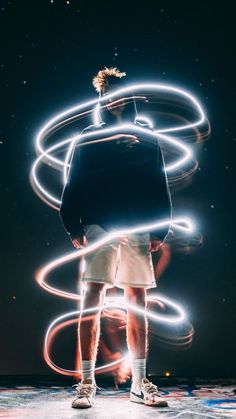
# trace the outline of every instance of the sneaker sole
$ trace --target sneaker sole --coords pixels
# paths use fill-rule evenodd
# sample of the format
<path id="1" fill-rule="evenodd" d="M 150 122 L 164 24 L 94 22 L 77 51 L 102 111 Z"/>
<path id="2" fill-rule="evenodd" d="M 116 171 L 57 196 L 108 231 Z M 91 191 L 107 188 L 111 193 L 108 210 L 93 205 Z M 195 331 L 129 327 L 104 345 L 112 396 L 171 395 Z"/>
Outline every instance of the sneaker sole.
<path id="1" fill-rule="evenodd" d="M 139 397 L 132 394 L 130 396 L 130 401 L 135 403 L 144 404 L 148 406 L 159 407 L 168 407 L 168 405 L 167 401 L 162 401 L 154 403 L 150 403 L 150 404 L 146 402 L 146 404 L 144 400 Z"/>
<path id="2" fill-rule="evenodd" d="M 72 408 L 77 409 L 83 409 L 90 408 L 93 406 L 91 405 L 81 405 L 75 406 L 71 405 Z"/>

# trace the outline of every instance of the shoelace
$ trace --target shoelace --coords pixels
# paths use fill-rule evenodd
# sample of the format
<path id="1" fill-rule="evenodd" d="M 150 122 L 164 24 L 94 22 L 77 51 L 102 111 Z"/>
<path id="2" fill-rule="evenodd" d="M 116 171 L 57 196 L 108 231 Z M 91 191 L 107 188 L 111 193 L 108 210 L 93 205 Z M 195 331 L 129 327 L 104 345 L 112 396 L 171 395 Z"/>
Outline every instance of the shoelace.
<path id="1" fill-rule="evenodd" d="M 90 389 L 98 388 L 100 390 L 102 389 L 95 384 L 89 384 L 80 383 L 72 385 L 73 388 L 74 386 L 77 392 L 79 397 L 87 397 L 91 394 L 88 393 L 92 390 Z"/>
<path id="2" fill-rule="evenodd" d="M 161 396 L 160 392 L 158 391 L 157 386 L 152 383 L 145 383 L 144 385 L 145 391 L 146 389 L 148 393 L 154 395 Z"/>

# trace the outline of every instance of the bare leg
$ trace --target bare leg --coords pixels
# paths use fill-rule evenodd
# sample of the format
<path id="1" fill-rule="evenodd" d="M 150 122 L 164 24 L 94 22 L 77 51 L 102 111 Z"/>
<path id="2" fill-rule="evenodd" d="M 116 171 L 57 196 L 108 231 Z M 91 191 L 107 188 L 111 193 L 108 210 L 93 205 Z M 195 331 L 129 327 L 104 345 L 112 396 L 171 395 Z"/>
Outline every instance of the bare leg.
<path id="1" fill-rule="evenodd" d="M 136 313 L 132 308 L 128 308 L 127 315 L 127 344 L 130 352 L 133 358 L 140 359 L 146 358 L 147 354 L 147 349 L 148 345 L 147 338 L 147 327 L 148 329 L 146 314 Z M 131 304 L 144 310 L 145 312 L 146 306 L 146 300 L 145 302 L 146 294 L 146 288 L 141 288 L 127 287 L 125 290 L 125 298 L 127 302 Z"/>
<path id="2" fill-rule="evenodd" d="M 85 315 L 82 311 L 79 321 L 79 338 L 81 358 L 83 360 L 96 360 L 100 331 L 100 318 L 101 310 L 102 309 L 98 308 L 90 313 L 85 313 Z M 104 300 L 105 292 L 105 284 L 91 283 L 86 283 L 86 289 L 82 303 L 83 310 L 102 305 Z M 84 320 L 84 317 L 88 317 L 88 319 Z"/>
<path id="3" fill-rule="evenodd" d="M 82 377 L 81 382 L 76 385 L 77 397 L 72 402 L 72 408 L 87 408 L 92 407 L 96 393 L 95 368 L 95 364 L 99 339 L 100 329 L 100 321 L 101 307 L 103 304 L 106 284 L 92 283 L 87 283 L 85 291 L 82 296 L 81 307 L 82 311 L 79 320 L 79 338 L 78 342 L 80 351 L 81 358 L 80 367 L 82 371 Z M 90 312 L 86 313 L 84 311 L 91 308 L 95 309 Z"/>
<path id="4" fill-rule="evenodd" d="M 128 307 L 127 312 L 127 343 L 131 356 L 132 384 L 132 386 L 137 384 L 141 382 L 143 378 L 146 378 L 146 367 L 147 345 L 147 320 L 145 311 L 146 307 L 146 303 L 145 299 L 146 295 L 146 291 L 145 288 L 139 288 L 129 287 L 125 289 L 125 298 L 127 303 L 132 305 L 133 307 Z M 136 312 L 135 308 L 141 308 L 145 312 L 143 313 Z"/>
<path id="5" fill-rule="evenodd" d="M 130 287 L 125 290 L 125 295 L 127 302 L 139 308 L 143 309 L 144 313 L 135 313 L 134 309 L 128 307 L 127 332 L 127 343 L 132 356 L 131 366 L 132 374 L 132 382 L 130 394 L 130 401 L 138 403 L 143 403 L 150 406 L 160 406 L 164 407 L 168 405 L 167 401 L 162 397 L 158 391 L 157 387 L 146 378 L 146 361 L 148 345 L 147 336 L 148 330 L 146 312 L 145 314 L 146 306 L 146 288 L 132 288 Z"/>

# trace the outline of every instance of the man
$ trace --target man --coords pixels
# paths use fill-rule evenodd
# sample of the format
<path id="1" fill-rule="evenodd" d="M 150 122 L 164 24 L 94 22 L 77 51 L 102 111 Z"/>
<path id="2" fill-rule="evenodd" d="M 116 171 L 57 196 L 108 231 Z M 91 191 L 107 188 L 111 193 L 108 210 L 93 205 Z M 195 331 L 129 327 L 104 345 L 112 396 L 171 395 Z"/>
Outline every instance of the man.
<path id="1" fill-rule="evenodd" d="M 97 240 L 111 230 L 128 228 L 151 223 L 160 219 L 171 217 L 171 203 L 162 154 L 158 144 L 147 145 L 143 140 L 143 135 L 136 135 L 134 122 L 136 114 L 133 99 L 128 101 L 124 98 L 116 103 L 109 100 L 102 104 L 100 112 L 101 124 L 89 126 L 82 132 L 93 134 L 85 139 L 81 138 L 80 147 L 75 147 L 67 182 L 63 191 L 60 215 L 65 228 L 70 235 L 73 245 L 78 249 Z M 86 322 L 82 322 L 83 311 L 79 323 L 79 337 L 82 372 L 82 380 L 77 386 L 77 396 L 71 407 L 80 408 L 91 407 L 94 402 L 96 387 L 94 373 L 100 330 L 100 313 L 107 288 L 115 286 L 124 289 L 125 300 L 132 306 L 127 308 L 127 343 L 131 356 L 132 383 L 129 400 L 151 406 L 167 406 L 167 402 L 160 394 L 156 386 L 146 378 L 146 362 L 148 345 L 147 338 L 147 319 L 145 314 L 146 302 L 146 289 L 156 287 L 151 251 L 157 251 L 167 234 L 169 227 L 165 229 L 136 234 L 127 234 L 118 239 L 104 245 L 94 252 L 85 256 L 85 267 L 80 279 L 85 288 L 82 304 L 83 310 L 93 307 L 97 307 Z M 124 86 L 123 78 L 126 74 L 113 67 L 106 67 L 93 78 L 93 84 L 99 94 L 105 98 L 107 94 Z M 98 141 L 91 145 L 90 140 L 107 138 L 110 134 L 104 134 L 103 129 L 116 126 L 125 122 L 133 125 L 135 135 L 123 131 L 110 135 L 110 141 Z M 142 314 L 131 307 L 141 307 Z"/>

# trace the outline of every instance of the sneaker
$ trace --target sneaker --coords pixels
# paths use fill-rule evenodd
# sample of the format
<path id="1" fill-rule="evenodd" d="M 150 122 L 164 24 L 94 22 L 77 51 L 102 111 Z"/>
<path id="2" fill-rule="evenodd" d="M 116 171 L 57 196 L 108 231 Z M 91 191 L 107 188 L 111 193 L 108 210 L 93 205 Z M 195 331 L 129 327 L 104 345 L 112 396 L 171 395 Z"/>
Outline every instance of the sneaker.
<path id="1" fill-rule="evenodd" d="M 157 386 L 150 382 L 147 378 L 143 378 L 141 382 L 137 384 L 132 384 L 130 394 L 130 401 L 138 403 L 141 403 L 150 406 L 157 406 L 164 407 L 168 406 L 168 404 L 165 398 L 163 398 L 158 390 Z"/>
<path id="2" fill-rule="evenodd" d="M 93 379 L 87 379 L 87 380 L 74 385 L 71 387 L 75 387 L 77 392 L 77 397 L 72 401 L 72 405 L 70 405 L 74 408 L 87 408 L 91 407 L 94 403 L 94 401 L 96 393 L 96 388 L 97 388 L 101 389 L 91 380 Z"/>

